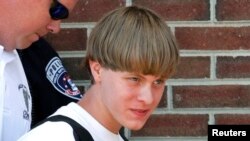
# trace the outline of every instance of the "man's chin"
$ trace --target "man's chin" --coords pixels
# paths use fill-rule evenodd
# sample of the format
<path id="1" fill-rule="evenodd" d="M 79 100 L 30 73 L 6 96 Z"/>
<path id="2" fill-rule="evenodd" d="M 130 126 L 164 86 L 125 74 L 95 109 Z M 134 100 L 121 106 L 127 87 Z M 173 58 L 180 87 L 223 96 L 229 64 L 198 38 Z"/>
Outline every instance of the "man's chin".
<path id="1" fill-rule="evenodd" d="M 131 130 L 137 131 L 138 130 L 142 129 L 145 124 L 145 122 L 141 123 L 140 122 L 136 122 L 136 123 L 129 125 L 125 128 L 127 128 Z"/>
<path id="2" fill-rule="evenodd" d="M 17 47 L 17 49 L 22 50 L 27 48 L 33 43 L 28 43 L 30 44 L 21 45 Z"/>

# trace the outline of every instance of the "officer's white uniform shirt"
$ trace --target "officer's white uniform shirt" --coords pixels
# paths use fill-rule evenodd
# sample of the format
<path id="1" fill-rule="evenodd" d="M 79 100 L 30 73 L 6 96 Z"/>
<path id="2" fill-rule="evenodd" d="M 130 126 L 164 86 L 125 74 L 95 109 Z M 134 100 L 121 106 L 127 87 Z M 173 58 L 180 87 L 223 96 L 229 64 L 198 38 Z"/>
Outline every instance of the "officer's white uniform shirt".
<path id="1" fill-rule="evenodd" d="M 72 102 L 65 106 L 64 106 L 57 110 L 55 114 L 52 115 L 63 115 L 69 117 L 73 119 L 84 127 L 90 133 L 94 140 L 95 141 L 123 141 L 122 137 L 119 135 L 111 132 L 103 126 L 97 121 L 85 110 L 77 104 Z M 65 122 L 47 122 L 35 128 L 28 133 L 26 134 L 17 141 L 57 141 L 55 140 L 62 141 L 75 141 L 73 134 L 72 127 Z"/>
<path id="2" fill-rule="evenodd" d="M 4 47 L 0 45 L 0 141 L 15 141 L 21 136 L 30 130 L 31 118 L 31 97 L 26 77 L 19 57 L 16 51 L 17 50 L 9 51 L 10 52 L 4 51 Z"/>

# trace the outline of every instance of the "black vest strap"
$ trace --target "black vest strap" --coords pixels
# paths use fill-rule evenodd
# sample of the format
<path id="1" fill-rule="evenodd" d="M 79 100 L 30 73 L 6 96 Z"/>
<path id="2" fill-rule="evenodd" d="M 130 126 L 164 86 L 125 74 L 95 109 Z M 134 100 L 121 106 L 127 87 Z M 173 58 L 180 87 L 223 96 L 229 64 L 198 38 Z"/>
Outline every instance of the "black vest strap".
<path id="1" fill-rule="evenodd" d="M 73 132 L 76 141 L 94 141 L 92 137 L 88 131 L 78 123 L 72 119 L 68 117 L 60 115 L 54 115 L 56 116 L 52 116 L 44 120 L 36 125 L 37 126 L 47 121 L 58 122 L 58 121 L 62 121 L 67 123 L 73 128 L 74 132 L 74 134 Z"/>
<path id="2" fill-rule="evenodd" d="M 78 123 L 72 119 L 68 117 L 61 115 L 56 115 L 54 116 L 48 117 L 48 118 L 40 122 L 33 127 L 34 128 L 38 126 L 47 121 L 58 122 L 58 121 L 62 121 L 67 123 L 72 127 L 74 131 L 73 133 L 76 141 L 94 141 L 94 140 L 88 131 Z M 122 133 L 121 136 L 124 140 L 124 141 L 128 141 L 128 140 Z"/>

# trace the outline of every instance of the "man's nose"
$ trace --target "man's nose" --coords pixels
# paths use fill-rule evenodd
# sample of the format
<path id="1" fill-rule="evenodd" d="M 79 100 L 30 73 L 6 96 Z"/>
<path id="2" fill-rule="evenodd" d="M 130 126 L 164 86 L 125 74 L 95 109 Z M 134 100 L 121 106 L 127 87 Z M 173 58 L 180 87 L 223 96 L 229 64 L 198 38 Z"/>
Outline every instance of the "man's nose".
<path id="1" fill-rule="evenodd" d="M 141 88 L 140 93 L 138 96 L 138 100 L 142 101 L 146 104 L 151 104 L 153 101 L 153 95 L 152 88 L 149 86 L 145 86 Z"/>

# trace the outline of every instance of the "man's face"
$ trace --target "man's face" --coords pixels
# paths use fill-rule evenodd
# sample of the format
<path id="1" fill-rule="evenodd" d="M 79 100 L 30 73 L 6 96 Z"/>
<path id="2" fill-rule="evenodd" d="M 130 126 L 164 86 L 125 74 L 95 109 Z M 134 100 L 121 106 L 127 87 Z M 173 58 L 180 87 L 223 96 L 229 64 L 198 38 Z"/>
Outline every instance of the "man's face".
<path id="1" fill-rule="evenodd" d="M 113 71 L 109 69 L 102 68 L 100 72 L 100 80 L 96 81 L 96 85 L 100 85 L 100 94 L 101 100 L 104 106 L 102 110 L 108 113 L 106 118 L 114 121 L 118 126 L 120 125 L 133 130 L 138 130 L 143 127 L 143 126 L 153 111 L 157 106 L 163 94 L 166 79 L 164 79 L 150 75 L 137 74 L 128 72 Z"/>
<path id="2" fill-rule="evenodd" d="M 50 15 L 49 10 L 53 1 L 51 0 L 18 0 L 14 1 L 10 1 L 8 6 L 7 9 L 16 9 L 14 10 L 9 10 L 10 17 L 11 20 L 9 28 L 11 41 L 9 43 L 7 48 L 10 50 L 16 49 L 14 48 L 23 49 L 29 47 L 33 42 L 38 40 L 39 38 L 40 37 L 45 35 L 49 32 L 51 32 L 56 33 L 60 31 L 60 26 L 61 20 L 53 20 Z M 59 2 L 69 10 L 69 12 L 72 11 L 72 10 L 77 2 L 77 0 L 60 0 Z"/>

